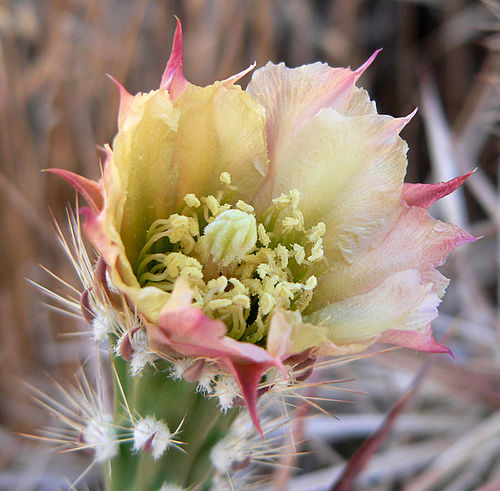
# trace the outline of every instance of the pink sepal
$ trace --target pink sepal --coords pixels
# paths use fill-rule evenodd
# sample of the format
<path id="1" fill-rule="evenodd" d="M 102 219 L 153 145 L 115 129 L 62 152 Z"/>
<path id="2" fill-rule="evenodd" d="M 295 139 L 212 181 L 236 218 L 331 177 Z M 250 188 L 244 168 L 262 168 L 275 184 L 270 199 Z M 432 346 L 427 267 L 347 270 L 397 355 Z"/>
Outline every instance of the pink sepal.
<path id="1" fill-rule="evenodd" d="M 162 77 L 160 84 L 160 88 L 168 90 L 173 99 L 182 93 L 188 84 L 188 83 L 184 76 L 182 67 L 183 65 L 183 47 L 182 26 L 180 21 L 177 17 L 177 25 L 175 33 L 170 57 Z"/>
<path id="2" fill-rule="evenodd" d="M 410 183 L 405 183 L 403 189 L 401 197 L 408 205 L 427 209 L 436 201 L 446 196 L 454 191 L 464 183 L 467 178 L 475 172 L 475 170 L 464 175 L 455 178 L 449 181 L 432 184 Z"/>
<path id="3" fill-rule="evenodd" d="M 437 353 L 448 353 L 454 360 L 455 358 L 450 348 L 436 341 L 429 326 L 425 332 L 417 331 L 409 331 L 393 329 L 390 329 L 381 334 L 376 340 L 377 343 L 387 343 L 405 347 L 411 349 L 422 352 Z"/>
<path id="4" fill-rule="evenodd" d="M 172 296 L 160 313 L 158 325 L 151 324 L 147 325 L 149 341 L 153 348 L 161 352 L 164 346 L 168 347 L 185 356 L 201 357 L 212 360 L 220 366 L 233 374 L 239 385 L 250 415 L 258 431 L 262 434 L 257 411 L 257 390 L 260 379 L 265 371 L 272 366 L 277 367 L 287 377 L 287 372 L 279 358 L 273 358 L 266 350 L 253 344 L 237 341 L 226 336 L 226 327 L 224 323 L 218 320 L 213 320 L 206 316 L 202 310 L 192 305 L 192 299 L 193 293 L 185 279 L 179 278 L 176 283 Z"/>
<path id="5" fill-rule="evenodd" d="M 55 168 L 51 168 L 46 171 L 55 174 L 63 178 L 71 185 L 82 195 L 89 205 L 94 213 L 97 213 L 101 211 L 104 205 L 104 195 L 102 185 L 92 180 L 90 180 L 77 174 L 67 170 Z"/>

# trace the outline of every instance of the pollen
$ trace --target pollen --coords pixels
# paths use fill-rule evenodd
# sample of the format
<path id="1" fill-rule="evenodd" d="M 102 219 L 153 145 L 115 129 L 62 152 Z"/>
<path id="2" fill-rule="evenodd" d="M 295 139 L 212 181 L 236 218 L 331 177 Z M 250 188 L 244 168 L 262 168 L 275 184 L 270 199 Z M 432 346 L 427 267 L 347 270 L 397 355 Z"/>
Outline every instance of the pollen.
<path id="1" fill-rule="evenodd" d="M 223 321 L 227 327 L 227 335 L 235 339 L 258 344 L 265 342 L 275 307 L 301 313 L 307 308 L 313 296 L 318 277 L 324 270 L 323 237 L 326 231 L 324 223 L 320 222 L 307 229 L 300 207 L 300 194 L 296 189 L 273 199 L 269 208 L 258 216 L 251 205 L 241 200 L 231 201 L 231 175 L 222 172 L 220 179 L 223 189 L 209 196 L 186 195 L 184 199 L 185 207 L 180 213 L 153 222 L 146 233 L 145 242 L 137 258 L 136 273 L 141 286 L 155 286 L 171 293 L 177 277 L 187 278 L 194 293 L 195 305 L 203 310 L 209 317 Z M 199 390 L 212 392 L 214 385 L 214 374 L 207 374 L 206 381 L 199 380 Z M 222 399 L 229 400 L 231 394 L 225 393 Z"/>
<path id="2" fill-rule="evenodd" d="M 219 178 L 219 179 L 222 184 L 229 185 L 231 184 L 231 177 L 229 173 L 227 172 L 222 172 Z"/>
<path id="3" fill-rule="evenodd" d="M 198 198 L 194 194 L 190 193 L 188 194 L 186 194 L 184 198 L 184 203 L 185 201 L 186 205 L 192 208 L 198 208 L 201 204 Z"/>

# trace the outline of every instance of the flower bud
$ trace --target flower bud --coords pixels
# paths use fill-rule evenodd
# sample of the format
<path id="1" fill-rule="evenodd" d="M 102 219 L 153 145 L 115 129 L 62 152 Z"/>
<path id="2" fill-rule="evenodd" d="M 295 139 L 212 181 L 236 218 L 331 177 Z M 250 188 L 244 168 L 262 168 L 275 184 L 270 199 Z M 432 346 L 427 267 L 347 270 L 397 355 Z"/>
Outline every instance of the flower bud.
<path id="1" fill-rule="evenodd" d="M 205 227 L 204 234 L 206 238 L 209 251 L 216 263 L 222 266 L 226 266 L 233 262 L 241 259 L 256 246 L 257 234 L 257 229 L 255 217 L 248 213 L 235 209 L 230 209 L 219 214 L 214 221 Z"/>

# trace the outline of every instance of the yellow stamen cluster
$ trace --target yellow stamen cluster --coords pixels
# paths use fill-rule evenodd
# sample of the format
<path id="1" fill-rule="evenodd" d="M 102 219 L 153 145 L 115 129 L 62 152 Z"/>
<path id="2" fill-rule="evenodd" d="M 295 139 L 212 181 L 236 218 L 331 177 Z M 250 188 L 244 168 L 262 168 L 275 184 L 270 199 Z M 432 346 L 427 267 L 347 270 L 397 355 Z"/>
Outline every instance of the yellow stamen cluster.
<path id="1" fill-rule="evenodd" d="M 185 208 L 165 219 L 158 219 L 149 228 L 144 245 L 137 259 L 136 273 L 141 286 L 154 286 L 171 292 L 178 276 L 186 277 L 194 291 L 195 304 L 201 308 L 211 317 L 224 321 L 228 328 L 228 335 L 236 339 L 256 343 L 264 339 L 268 331 L 272 312 L 275 307 L 302 312 L 309 303 L 317 283 L 317 275 L 322 272 L 324 223 L 320 222 L 310 229 L 305 229 L 303 216 L 299 208 L 300 195 L 297 189 L 276 198 L 262 216 L 256 217 L 252 206 L 240 200 L 233 205 L 222 190 L 218 194 L 201 197 L 189 194 L 184 197 Z M 228 173 L 223 173 L 220 178 L 221 184 L 231 191 L 235 190 Z"/>

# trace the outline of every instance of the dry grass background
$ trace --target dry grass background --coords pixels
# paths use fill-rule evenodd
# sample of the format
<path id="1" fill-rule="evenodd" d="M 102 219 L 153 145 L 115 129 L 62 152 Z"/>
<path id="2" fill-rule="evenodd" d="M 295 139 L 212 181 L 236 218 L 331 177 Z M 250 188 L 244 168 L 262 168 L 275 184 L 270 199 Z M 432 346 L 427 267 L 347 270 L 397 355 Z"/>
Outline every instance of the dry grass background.
<path id="1" fill-rule="evenodd" d="M 31 431 L 45 422 L 45 414 L 35 407 L 22 388 L 22 379 L 47 387 L 46 371 L 58 379 L 70 377 L 76 364 L 88 355 L 85 338 L 62 335 L 77 330 L 75 321 L 43 308 L 41 294 L 27 284 L 25 277 L 59 288 L 38 266 L 39 261 L 73 284 L 74 274 L 56 242 L 50 210 L 63 223 L 66 204 L 75 200 L 67 184 L 39 170 L 57 166 L 92 177 L 98 177 L 98 145 L 111 141 L 116 128 L 117 90 L 104 75 L 109 72 L 132 92 L 156 88 L 168 56 L 176 13 L 183 22 L 185 37 L 185 74 L 190 81 L 203 85 L 237 72 L 253 62 L 285 61 L 289 67 L 320 60 L 335 66 L 359 66 L 377 47 L 385 48 L 361 81 L 378 103 L 379 111 L 401 117 L 419 105 L 420 111 L 402 135 L 410 143 L 408 180 L 429 182 L 447 179 L 479 167 L 464 189 L 431 210 L 436 216 L 460 224 L 483 240 L 454 252 L 443 271 L 453 279 L 435 325 L 438 338 L 445 339 L 457 357 L 455 364 L 444 355 L 429 356 L 401 350 L 337 367 L 329 376 L 356 379 L 343 386 L 366 393 L 351 395 L 351 404 L 329 403 L 325 407 L 340 417 L 340 422 L 319 413 L 297 427 L 299 439 L 306 440 L 298 471 L 284 466 L 274 477 L 277 488 L 303 491 L 330 489 L 346 460 L 375 429 L 424 365 L 429 369 L 402 414 L 397 417 L 392 431 L 361 473 L 354 489 L 448 490 L 500 490 L 500 329 L 499 306 L 500 219 L 498 122 L 500 115 L 500 3 L 465 0 L 242 0 L 13 0 L 0 2 L 0 350 L 0 489 L 64 489 L 69 486 L 59 476 L 75 477 L 84 462 L 75 456 L 50 456 L 46 447 L 18 438 L 11 431 Z M 99 489 L 97 469 L 87 475 L 86 488 Z"/>

